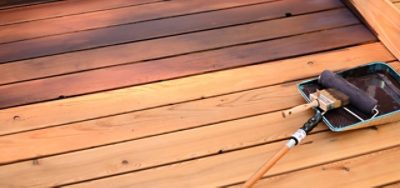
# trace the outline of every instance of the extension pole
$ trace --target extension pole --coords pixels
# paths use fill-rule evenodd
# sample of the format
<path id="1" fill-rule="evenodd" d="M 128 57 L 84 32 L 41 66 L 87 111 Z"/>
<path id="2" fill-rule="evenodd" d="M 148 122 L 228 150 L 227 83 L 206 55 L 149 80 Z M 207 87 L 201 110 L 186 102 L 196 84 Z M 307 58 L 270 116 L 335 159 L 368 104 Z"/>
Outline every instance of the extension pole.
<path id="1" fill-rule="evenodd" d="M 279 159 L 283 157 L 290 149 L 286 144 L 285 146 L 280 149 L 272 158 L 268 161 L 255 173 L 247 180 L 243 187 L 246 188 L 251 188 L 258 180 L 262 178 L 262 177 L 271 167 L 277 163 Z"/>
<path id="2" fill-rule="evenodd" d="M 277 163 L 279 159 L 280 159 L 292 148 L 301 142 L 312 129 L 315 128 L 317 124 L 321 121 L 322 117 L 322 113 L 318 110 L 315 115 L 308 120 L 303 126 L 303 127 L 297 130 L 291 137 L 288 141 L 286 145 L 279 150 L 272 158 L 265 163 L 264 163 L 262 167 L 247 180 L 243 186 L 245 188 L 251 188 L 258 180 L 262 178 L 263 175 Z"/>

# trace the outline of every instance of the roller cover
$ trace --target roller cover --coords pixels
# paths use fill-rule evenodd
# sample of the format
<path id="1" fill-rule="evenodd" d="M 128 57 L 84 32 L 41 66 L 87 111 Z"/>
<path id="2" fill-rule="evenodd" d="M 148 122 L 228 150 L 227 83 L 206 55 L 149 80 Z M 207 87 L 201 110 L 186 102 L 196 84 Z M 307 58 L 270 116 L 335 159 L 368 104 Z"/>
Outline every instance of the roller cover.
<path id="1" fill-rule="evenodd" d="M 328 70 L 324 70 L 321 74 L 319 78 L 319 84 L 327 88 L 334 88 L 342 92 L 347 95 L 350 99 L 350 103 L 364 113 L 369 114 L 369 115 L 373 114 L 373 110 L 377 104 L 377 100 L 358 88 L 354 85 L 349 82 L 342 77 Z"/>

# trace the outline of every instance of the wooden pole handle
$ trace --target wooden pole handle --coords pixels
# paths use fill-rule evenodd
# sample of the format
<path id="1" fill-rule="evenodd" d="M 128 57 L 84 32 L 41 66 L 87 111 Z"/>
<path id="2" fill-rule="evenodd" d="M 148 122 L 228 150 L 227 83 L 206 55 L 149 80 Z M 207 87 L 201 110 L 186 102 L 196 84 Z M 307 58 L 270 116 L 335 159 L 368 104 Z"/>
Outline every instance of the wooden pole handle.
<path id="1" fill-rule="evenodd" d="M 260 169 L 247 180 L 243 186 L 245 188 L 251 188 L 258 180 L 262 178 L 262 177 L 268 170 L 272 168 L 272 166 L 276 164 L 280 158 L 281 158 L 288 152 L 290 148 L 286 145 L 280 149 L 272 158 L 265 163 L 264 164 Z"/>
<path id="2" fill-rule="evenodd" d="M 312 102 L 306 104 L 300 105 L 284 111 L 282 111 L 282 116 L 285 118 L 297 113 L 305 111 L 313 107 L 317 107 L 318 106 L 318 102 L 317 100 L 313 100 Z"/>

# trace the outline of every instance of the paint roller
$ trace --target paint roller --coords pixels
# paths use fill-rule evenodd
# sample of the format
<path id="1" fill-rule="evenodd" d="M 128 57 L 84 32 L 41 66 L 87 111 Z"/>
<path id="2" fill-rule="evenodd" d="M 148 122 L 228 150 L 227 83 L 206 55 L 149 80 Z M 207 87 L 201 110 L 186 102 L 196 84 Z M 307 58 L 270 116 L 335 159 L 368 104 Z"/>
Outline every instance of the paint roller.
<path id="1" fill-rule="evenodd" d="M 362 112 L 368 115 L 376 114 L 377 110 L 377 100 L 358 88 L 354 85 L 349 82 L 342 77 L 328 70 L 324 70 L 320 75 L 318 80 L 319 84 L 330 89 L 324 90 L 321 92 L 317 91 L 317 92 L 310 95 L 311 102 L 307 104 L 298 106 L 282 112 L 283 117 L 288 117 L 292 115 L 308 109 L 312 107 L 318 107 L 325 112 L 329 110 L 337 108 L 342 107 L 348 103 L 355 107 Z M 344 109 L 357 118 L 363 120 L 357 115 L 353 112 L 346 108 Z M 348 100 L 344 97 L 343 95 L 347 96 Z M 318 95 L 318 97 L 315 96 Z"/>
<path id="2" fill-rule="evenodd" d="M 321 85 L 327 88 L 334 88 L 340 91 L 349 97 L 350 101 L 351 106 L 352 105 L 362 112 L 368 115 L 371 115 L 376 114 L 377 110 L 377 105 L 378 101 L 374 98 L 369 95 L 365 92 L 361 90 L 354 85 L 349 82 L 342 77 L 328 70 L 324 70 L 320 75 L 318 80 Z"/>
<path id="3" fill-rule="evenodd" d="M 309 104 L 298 106 L 283 113 L 284 118 L 300 111 L 303 111 L 312 107 L 318 107 L 323 111 L 317 110 L 316 114 L 307 121 L 303 126 L 303 127 L 296 131 L 288 141 L 286 145 L 283 147 L 254 174 L 245 182 L 244 187 L 246 188 L 250 188 L 281 158 L 292 148 L 300 143 L 307 135 L 321 120 L 323 114 L 332 109 L 342 107 L 349 103 L 364 113 L 370 115 L 377 111 L 377 100 L 355 86 L 340 76 L 328 70 L 324 70 L 320 75 L 318 80 L 319 84 L 328 89 L 310 94 L 310 99 L 313 99 Z"/>

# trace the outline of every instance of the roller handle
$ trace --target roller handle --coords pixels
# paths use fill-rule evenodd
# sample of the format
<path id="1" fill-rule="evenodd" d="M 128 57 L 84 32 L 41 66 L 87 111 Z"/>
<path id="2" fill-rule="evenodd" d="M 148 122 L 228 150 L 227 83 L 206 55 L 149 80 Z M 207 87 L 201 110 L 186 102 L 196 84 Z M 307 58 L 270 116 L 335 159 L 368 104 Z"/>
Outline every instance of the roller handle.
<path id="1" fill-rule="evenodd" d="M 282 147 L 271 159 L 264 163 L 262 167 L 247 180 L 243 186 L 245 188 L 249 188 L 253 187 L 256 182 L 263 177 L 263 175 L 269 171 L 288 151 L 296 145 L 298 145 L 306 136 L 306 135 L 314 129 L 322 119 L 322 114 L 321 112 L 317 110 L 315 115 L 308 120 L 299 130 L 294 133 L 287 143 L 287 144 Z"/>
<path id="2" fill-rule="evenodd" d="M 263 165 L 257 172 L 250 177 L 243 186 L 243 188 L 249 188 L 253 187 L 256 182 L 260 179 L 261 179 L 263 175 L 277 163 L 277 162 L 291 149 L 286 145 L 280 149 L 272 158 L 265 163 Z"/>
<path id="3" fill-rule="evenodd" d="M 285 119 L 286 118 L 294 114 L 296 114 L 307 110 L 313 107 L 315 107 L 319 106 L 318 102 L 317 100 L 313 100 L 313 101 L 307 104 L 300 105 L 284 111 L 282 111 L 282 115 Z"/>

